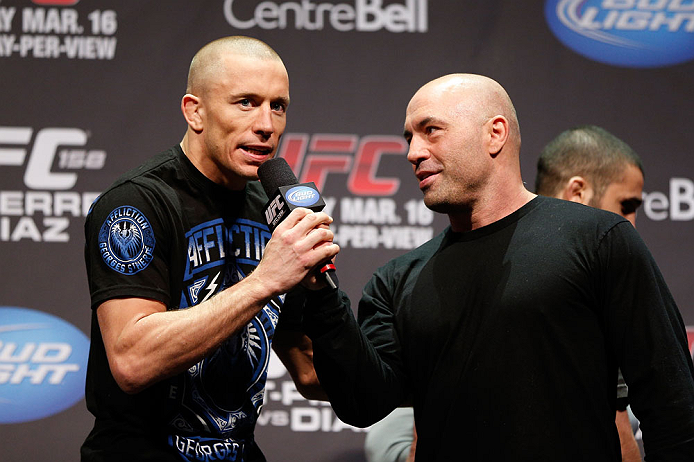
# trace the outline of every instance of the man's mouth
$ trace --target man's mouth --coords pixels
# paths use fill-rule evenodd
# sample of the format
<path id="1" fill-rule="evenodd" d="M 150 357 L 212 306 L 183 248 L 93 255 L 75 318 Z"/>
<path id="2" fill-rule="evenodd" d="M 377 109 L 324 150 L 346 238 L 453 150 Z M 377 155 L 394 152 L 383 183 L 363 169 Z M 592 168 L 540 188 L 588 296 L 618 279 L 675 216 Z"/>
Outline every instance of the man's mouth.
<path id="1" fill-rule="evenodd" d="M 241 146 L 241 149 L 250 154 L 254 156 L 266 156 L 271 154 L 273 150 L 271 147 L 259 146 Z"/>
<path id="2" fill-rule="evenodd" d="M 434 178 L 439 172 L 433 171 L 428 171 L 422 170 L 416 172 L 416 176 L 419 181 L 419 185 L 420 189 L 422 189 L 428 186 L 433 182 Z"/>

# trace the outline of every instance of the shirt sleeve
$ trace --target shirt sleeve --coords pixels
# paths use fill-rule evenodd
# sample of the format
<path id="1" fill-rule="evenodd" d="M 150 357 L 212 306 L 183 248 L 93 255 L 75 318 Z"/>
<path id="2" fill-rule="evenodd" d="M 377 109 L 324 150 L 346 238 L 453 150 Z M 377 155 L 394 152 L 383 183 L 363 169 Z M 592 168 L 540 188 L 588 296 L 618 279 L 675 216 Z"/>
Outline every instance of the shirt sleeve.
<path id="1" fill-rule="evenodd" d="M 170 288 L 169 274 L 170 258 L 168 250 L 171 244 L 166 230 L 171 230 L 173 225 L 170 217 L 166 219 L 163 211 L 167 209 L 162 200 L 150 191 L 131 182 L 127 182 L 108 191 L 96 201 L 85 222 L 85 258 L 92 304 L 92 308 L 96 308 L 103 302 L 114 298 L 137 297 L 159 300 L 168 306 L 178 301 L 170 300 Z"/>
<path id="2" fill-rule="evenodd" d="M 304 305 L 306 301 L 306 290 L 299 286 L 297 286 L 286 294 L 283 301 L 277 329 L 281 330 L 297 332 L 303 332 L 303 326 L 302 322 Z"/>
<path id="3" fill-rule="evenodd" d="M 603 306 L 607 307 L 608 340 L 629 389 L 629 402 L 641 424 L 647 461 L 694 461 L 694 368 L 688 353 L 685 327 L 675 302 L 653 258 L 634 228 L 625 221 L 613 227 L 602 240 L 598 249 L 600 269 L 596 283 L 601 289 Z"/>
<path id="4" fill-rule="evenodd" d="M 358 309 L 370 320 L 360 327 L 354 316 L 347 296 L 340 291 L 327 289 L 308 294 L 304 318 L 305 331 L 312 340 L 314 351 L 314 363 L 321 385 L 326 392 L 338 417 L 345 422 L 358 427 L 366 427 L 380 420 L 406 399 L 408 387 L 401 360 L 399 344 L 395 330 L 393 309 L 388 294 L 378 290 L 382 285 L 382 278 L 377 272 L 365 289 Z"/>

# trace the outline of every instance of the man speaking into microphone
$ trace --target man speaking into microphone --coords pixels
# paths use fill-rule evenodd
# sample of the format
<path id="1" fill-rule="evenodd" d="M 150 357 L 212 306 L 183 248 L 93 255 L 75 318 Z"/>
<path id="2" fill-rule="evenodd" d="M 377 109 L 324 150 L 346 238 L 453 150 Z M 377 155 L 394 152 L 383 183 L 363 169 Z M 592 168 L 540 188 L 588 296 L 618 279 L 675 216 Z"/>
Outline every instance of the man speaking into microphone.
<path id="1" fill-rule="evenodd" d="M 285 159 L 281 158 L 273 158 L 262 164 L 258 169 L 258 175 L 261 182 L 269 199 L 264 209 L 266 221 L 272 232 L 295 208 L 303 207 L 315 212 L 319 212 L 326 206 L 314 182 L 300 184 Z M 335 290 L 338 286 L 338 280 L 336 275 L 335 266 L 330 260 L 319 265 L 318 272 L 320 278 L 331 288 Z"/>
<path id="2" fill-rule="evenodd" d="M 289 292 L 299 284 L 315 288 L 324 286 L 313 270 L 336 255 L 339 250 L 328 227 L 331 217 L 302 208 L 292 211 L 275 229 L 270 241 L 263 210 L 266 198 L 257 179 L 258 167 L 274 156 L 285 126 L 289 95 L 288 75 L 279 55 L 265 43 L 248 37 L 227 37 L 207 44 L 193 57 L 181 109 L 188 125 L 183 141 L 116 180 L 96 201 L 85 222 L 85 253 L 92 307 L 91 345 L 86 386 L 86 405 L 95 417 L 94 427 L 81 448 L 82 461 L 140 461 L 223 460 L 253 462 L 266 460 L 254 440 L 254 428 L 262 404 L 271 345 L 306 398 L 322 398 L 310 355 L 310 341 L 301 333 L 297 298 Z"/>

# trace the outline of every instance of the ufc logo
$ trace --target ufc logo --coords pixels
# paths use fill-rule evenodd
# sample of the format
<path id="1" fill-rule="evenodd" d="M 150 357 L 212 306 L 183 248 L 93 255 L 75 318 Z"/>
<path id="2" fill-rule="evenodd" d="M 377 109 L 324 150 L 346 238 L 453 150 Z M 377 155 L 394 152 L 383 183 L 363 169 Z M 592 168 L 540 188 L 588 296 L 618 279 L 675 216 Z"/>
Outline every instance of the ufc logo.
<path id="1" fill-rule="evenodd" d="M 29 147 L 34 131 L 29 127 L 0 127 L 0 166 L 23 166 L 26 160 L 26 169 L 24 177 L 24 182 L 27 187 L 33 189 L 64 190 L 72 189 L 77 181 L 77 173 L 71 172 L 63 172 L 59 173 L 52 171 L 53 165 L 58 157 L 57 167 L 64 169 L 102 169 L 106 156 L 105 151 L 80 149 L 87 143 L 87 133 L 83 130 L 76 128 L 45 128 L 37 131 L 30 152 Z M 59 149 L 65 146 L 70 146 L 78 149 Z"/>
<path id="2" fill-rule="evenodd" d="M 269 225 L 273 222 L 279 211 L 281 211 L 284 206 L 284 202 L 282 200 L 282 196 L 278 195 L 268 206 L 265 212 L 266 221 Z"/>
<path id="3" fill-rule="evenodd" d="M 300 183 L 314 182 L 319 190 L 323 190 L 328 173 L 350 173 L 347 184 L 348 189 L 355 195 L 370 196 L 392 196 L 399 190 L 400 178 L 378 177 L 377 172 L 382 156 L 387 154 L 402 155 L 407 153 L 408 145 L 402 138 L 394 136 L 371 135 L 360 138 L 352 134 L 316 134 L 311 137 L 309 134 L 285 134 L 277 156 L 283 157 L 298 176 Z"/>

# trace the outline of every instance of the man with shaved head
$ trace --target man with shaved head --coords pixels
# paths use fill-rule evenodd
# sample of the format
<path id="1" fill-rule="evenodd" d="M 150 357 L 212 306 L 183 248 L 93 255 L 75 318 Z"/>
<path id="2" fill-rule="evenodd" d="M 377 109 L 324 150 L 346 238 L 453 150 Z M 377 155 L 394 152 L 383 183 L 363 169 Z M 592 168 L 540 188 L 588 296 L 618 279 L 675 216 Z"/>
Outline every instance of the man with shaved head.
<path id="1" fill-rule="evenodd" d="M 340 248 L 333 244 L 329 216 L 298 208 L 276 228 L 272 241 L 261 211 L 267 198 L 256 180 L 258 166 L 275 155 L 286 121 L 289 91 L 288 74 L 278 54 L 262 41 L 246 37 L 226 37 L 206 45 L 193 58 L 181 107 L 188 126 L 181 142 L 120 177 L 94 203 L 85 223 L 85 255 L 92 305 L 91 345 L 86 386 L 86 404 L 95 417 L 95 425 L 81 448 L 82 461 L 195 461 L 200 460 L 265 461 L 254 439 L 255 424 L 262 405 L 271 345 L 285 364 L 301 392 L 309 398 L 322 396 L 311 362 L 310 342 L 301 332 L 297 296 L 289 292 L 296 286 L 319 287 L 312 268 L 334 256 Z"/>
<path id="2" fill-rule="evenodd" d="M 334 289 L 310 291 L 304 310 L 303 326 L 313 343 L 315 371 L 338 416 L 347 423 L 368 427 L 401 405 L 413 405 L 417 431 L 416 461 L 620 461 L 620 450 L 615 418 L 617 372 L 620 367 L 630 388 L 630 401 L 641 422 L 648 461 L 694 461 L 694 375 L 681 316 L 653 259 L 631 224 L 618 215 L 562 200 L 537 196 L 524 188 L 519 165 L 521 138 L 515 110 L 505 90 L 495 81 L 480 75 L 454 74 L 431 81 L 418 90 L 408 104 L 403 133 L 410 146 L 408 157 L 428 208 L 447 215 L 451 226 L 431 241 L 379 268 L 365 287 L 355 321 L 346 295 Z"/>

